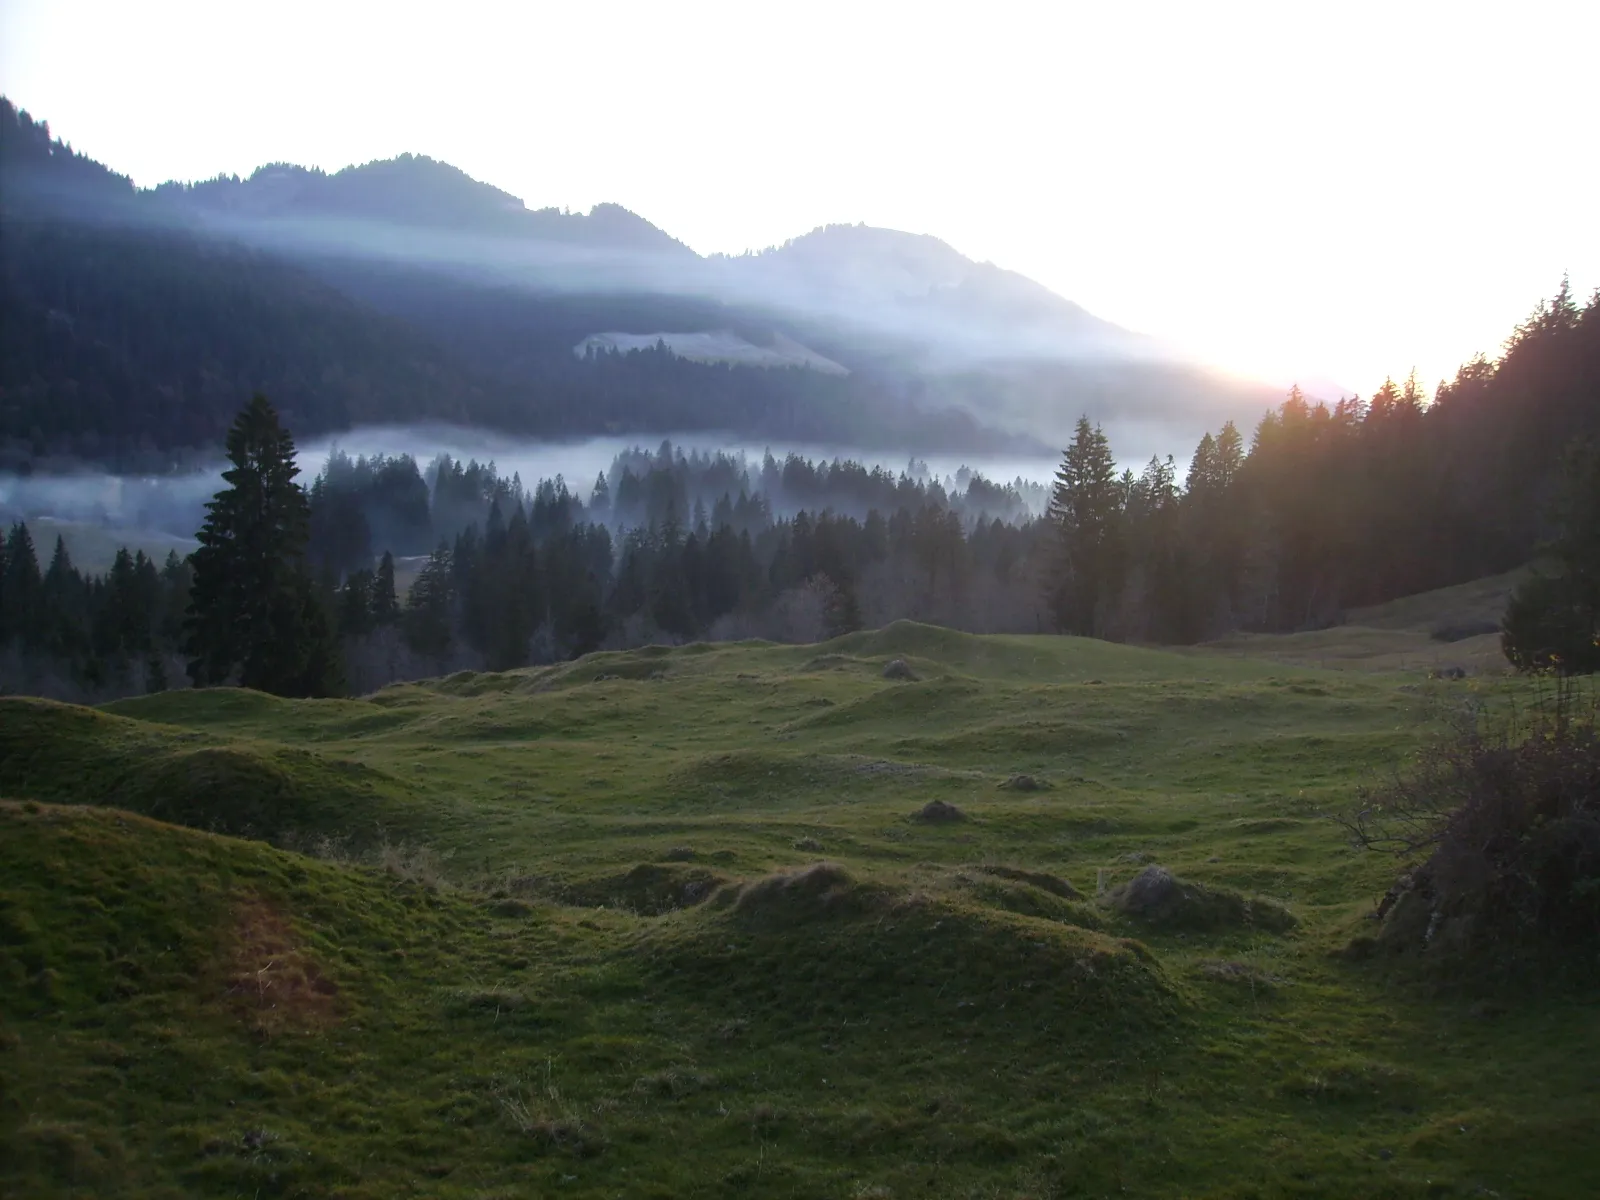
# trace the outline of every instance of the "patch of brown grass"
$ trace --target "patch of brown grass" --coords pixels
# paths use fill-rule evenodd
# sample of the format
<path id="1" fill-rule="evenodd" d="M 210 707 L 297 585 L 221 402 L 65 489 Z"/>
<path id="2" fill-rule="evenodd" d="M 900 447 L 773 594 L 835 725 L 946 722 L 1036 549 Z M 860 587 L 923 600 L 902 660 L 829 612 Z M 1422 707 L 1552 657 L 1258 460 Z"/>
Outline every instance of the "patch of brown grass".
<path id="1" fill-rule="evenodd" d="M 225 993 L 231 1006 L 245 1019 L 254 1031 L 268 1036 L 286 1032 L 310 1032 L 332 1024 L 340 1017 L 339 988 L 309 953 L 302 948 L 291 924 L 283 914 L 264 900 L 252 899 L 235 905 L 225 978 Z"/>

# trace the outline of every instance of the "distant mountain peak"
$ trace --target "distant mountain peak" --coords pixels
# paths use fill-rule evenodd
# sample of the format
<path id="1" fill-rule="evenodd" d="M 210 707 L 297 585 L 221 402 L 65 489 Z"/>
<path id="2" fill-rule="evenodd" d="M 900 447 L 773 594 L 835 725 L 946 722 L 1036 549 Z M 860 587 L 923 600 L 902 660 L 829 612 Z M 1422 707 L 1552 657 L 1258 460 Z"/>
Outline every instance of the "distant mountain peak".
<path id="1" fill-rule="evenodd" d="M 684 255 L 694 252 L 646 220 L 618 204 L 598 204 L 587 215 L 552 208 L 530 209 L 521 199 L 438 159 L 409 153 L 328 172 L 285 163 L 264 165 L 245 179 L 227 176 L 191 184 L 165 184 L 155 190 L 200 215 L 229 219 L 264 220 L 324 220 L 374 222 L 501 238 L 520 238 L 604 248 Z"/>
<path id="2" fill-rule="evenodd" d="M 956 323 L 952 331 L 989 339 L 1009 325 L 1015 333 L 1047 342 L 1066 338 L 1077 344 L 1085 337 L 1125 339 L 1132 336 L 1020 273 L 968 258 L 939 237 L 861 224 L 828 224 L 753 255 L 727 260 L 735 269 L 751 273 L 769 284 L 792 289 L 816 303 L 851 302 L 859 306 L 862 319 L 893 323 L 930 317 Z"/>

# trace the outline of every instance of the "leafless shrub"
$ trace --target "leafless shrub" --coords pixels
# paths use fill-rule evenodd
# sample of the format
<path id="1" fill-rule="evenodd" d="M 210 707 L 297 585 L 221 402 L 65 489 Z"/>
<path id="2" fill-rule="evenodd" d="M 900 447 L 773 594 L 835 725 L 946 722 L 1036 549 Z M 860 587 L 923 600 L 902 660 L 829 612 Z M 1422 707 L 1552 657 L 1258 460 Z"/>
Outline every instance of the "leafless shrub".
<path id="1" fill-rule="evenodd" d="M 1414 767 L 1384 786 L 1363 792 L 1361 808 L 1340 820 L 1356 845 L 1422 861 L 1399 880 L 1379 905 L 1377 916 L 1386 923 L 1382 939 L 1394 946 L 1446 955 L 1489 952 L 1503 959 L 1553 951 L 1559 954 L 1600 943 L 1600 719 L 1593 693 L 1583 681 L 1551 677 L 1531 702 L 1490 713 L 1475 704 L 1462 710 L 1451 733 L 1426 749 Z"/>

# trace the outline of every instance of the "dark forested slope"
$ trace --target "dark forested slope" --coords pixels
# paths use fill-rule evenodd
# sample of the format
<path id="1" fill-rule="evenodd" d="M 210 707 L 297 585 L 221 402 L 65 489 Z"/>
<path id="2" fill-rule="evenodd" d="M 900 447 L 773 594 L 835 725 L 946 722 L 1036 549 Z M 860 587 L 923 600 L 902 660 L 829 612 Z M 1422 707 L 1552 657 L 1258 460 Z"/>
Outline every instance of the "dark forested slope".
<path id="1" fill-rule="evenodd" d="M 302 437 L 373 423 L 448 420 L 543 436 L 701 431 L 901 450 L 973 452 L 1054 445 L 1084 408 L 1112 420 L 1123 409 L 1202 425 L 1264 408 L 1265 393 L 1182 364 L 1144 362 L 1121 332 L 1028 280 L 966 259 L 937 239 L 853 226 L 828 227 L 761 255 L 706 260 L 642 218 L 614 204 L 584 214 L 534 208 L 435 159 L 408 155 L 332 173 L 275 163 L 249 176 L 143 190 L 53 138 L 47 126 L 0 99 L 0 315 L 0 446 L 13 466 L 66 455 L 126 466 L 156 466 L 184 449 L 209 446 L 252 390 L 267 390 Z M 759 348 L 788 337 L 844 365 L 846 373 L 689 360 L 671 353 L 574 354 L 593 334 L 715 334 Z"/>

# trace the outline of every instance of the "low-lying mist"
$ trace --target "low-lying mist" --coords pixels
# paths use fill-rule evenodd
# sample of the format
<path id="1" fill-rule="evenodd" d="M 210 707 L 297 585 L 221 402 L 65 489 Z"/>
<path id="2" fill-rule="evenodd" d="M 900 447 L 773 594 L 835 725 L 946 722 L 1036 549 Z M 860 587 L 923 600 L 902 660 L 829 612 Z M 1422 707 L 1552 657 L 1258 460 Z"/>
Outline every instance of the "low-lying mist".
<path id="1" fill-rule="evenodd" d="M 724 455 L 742 461 L 756 488 L 764 459 L 770 454 L 780 466 L 790 454 L 818 463 L 846 461 L 943 486 L 948 493 L 961 495 L 974 475 L 997 485 L 1017 485 L 1037 515 L 1060 459 L 1054 456 L 937 454 L 901 456 L 853 447 L 806 444 L 774 444 L 698 433 L 601 437 L 569 442 L 522 439 L 488 430 L 440 425 L 368 427 L 305 442 L 299 446 L 300 483 L 308 488 L 336 451 L 352 458 L 410 456 L 424 472 L 442 455 L 461 461 L 492 462 L 500 478 L 518 477 L 529 491 L 541 480 L 561 478 L 577 498 L 587 501 L 598 475 L 606 473 L 615 487 L 619 463 L 657 454 L 663 441 L 685 455 Z M 171 549 L 187 555 L 204 517 L 206 503 L 223 485 L 220 451 L 213 462 L 195 469 L 163 475 L 126 475 L 87 470 L 25 475 L 0 472 L 0 521 L 27 521 L 42 559 L 48 557 L 56 535 L 62 536 L 75 563 L 82 569 L 103 570 L 121 545 L 161 558 Z M 1151 457 L 1170 454 L 1171 427 L 1157 420 L 1110 423 L 1106 429 L 1120 464 L 1136 471 Z M 800 505 L 784 503 L 781 496 L 771 497 L 774 517 L 790 516 Z M 1181 477 L 1184 455 L 1177 455 Z"/>
<path id="2" fill-rule="evenodd" d="M 740 457 L 754 480 L 769 452 L 780 464 L 790 453 L 815 461 L 846 460 L 943 484 L 947 490 L 963 491 L 970 475 L 980 475 L 997 484 L 1045 484 L 1057 465 L 1049 458 L 939 455 L 898 458 L 855 448 L 808 445 L 766 445 L 699 434 L 674 434 L 657 437 L 603 437 L 568 443 L 520 439 L 483 430 L 450 426 L 368 427 L 303 443 L 299 448 L 300 482 L 308 488 L 336 451 L 354 458 L 410 456 L 425 471 L 439 456 L 494 465 L 500 478 L 518 477 L 530 491 L 540 480 L 562 478 L 575 496 L 586 501 L 599 474 L 615 475 L 618 461 L 636 453 L 655 455 L 664 440 L 687 455 Z M 28 522 L 41 558 L 47 558 L 57 534 L 61 535 L 79 568 L 102 571 L 122 544 L 160 558 L 173 549 L 188 554 L 205 514 L 205 503 L 224 485 L 221 474 L 226 465 L 220 454 L 206 467 L 165 475 L 123 475 L 86 470 L 47 474 L 0 473 L 0 520 Z M 779 507 L 774 516 L 792 515 Z"/>

